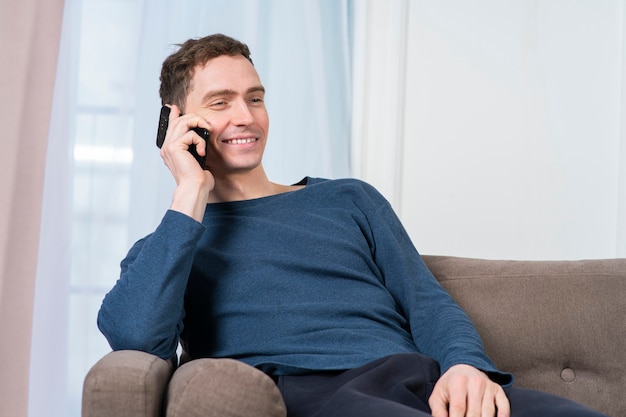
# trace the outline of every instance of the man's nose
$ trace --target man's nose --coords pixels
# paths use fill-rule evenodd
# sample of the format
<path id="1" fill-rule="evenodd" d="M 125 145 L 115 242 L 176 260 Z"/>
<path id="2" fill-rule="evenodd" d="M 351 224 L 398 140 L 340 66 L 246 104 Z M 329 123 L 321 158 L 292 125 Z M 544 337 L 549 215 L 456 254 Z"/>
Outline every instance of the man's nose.
<path id="1" fill-rule="evenodd" d="M 248 125 L 250 124 L 255 120 L 248 106 L 248 103 L 244 100 L 237 100 L 236 104 L 233 107 L 233 123 L 236 125 Z"/>

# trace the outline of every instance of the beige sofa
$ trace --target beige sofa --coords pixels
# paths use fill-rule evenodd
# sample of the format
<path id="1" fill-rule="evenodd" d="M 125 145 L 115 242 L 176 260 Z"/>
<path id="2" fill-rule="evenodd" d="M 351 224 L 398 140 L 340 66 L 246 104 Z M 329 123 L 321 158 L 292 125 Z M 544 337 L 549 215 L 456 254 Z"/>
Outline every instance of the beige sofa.
<path id="1" fill-rule="evenodd" d="M 571 261 L 502 261 L 433 256 L 424 256 L 428 266 L 443 285 L 471 317 L 482 336 L 488 353 L 500 368 L 515 373 L 517 386 L 543 390 L 573 399 L 614 417 L 626 417 L 626 259 Z M 117 416 L 148 417 L 164 415 L 166 408 L 168 416 L 284 416 L 285 412 L 281 397 L 272 380 L 260 372 L 237 361 L 204 359 L 188 362 L 175 370 L 174 361 L 165 361 L 142 352 L 121 351 L 108 354 L 92 367 L 84 382 L 83 401 L 83 417 Z M 201 383 L 188 384 L 191 379 Z"/>

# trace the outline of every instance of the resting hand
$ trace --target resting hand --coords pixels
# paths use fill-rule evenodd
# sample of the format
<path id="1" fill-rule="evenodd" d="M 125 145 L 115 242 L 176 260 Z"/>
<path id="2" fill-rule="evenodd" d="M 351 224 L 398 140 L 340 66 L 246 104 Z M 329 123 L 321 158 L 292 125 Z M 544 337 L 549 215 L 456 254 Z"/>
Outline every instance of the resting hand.
<path id="1" fill-rule="evenodd" d="M 429 400 L 433 417 L 510 417 L 510 412 L 509 400 L 501 386 L 491 381 L 485 373 L 471 366 L 460 364 L 451 367 L 444 373 L 436 384 Z"/>

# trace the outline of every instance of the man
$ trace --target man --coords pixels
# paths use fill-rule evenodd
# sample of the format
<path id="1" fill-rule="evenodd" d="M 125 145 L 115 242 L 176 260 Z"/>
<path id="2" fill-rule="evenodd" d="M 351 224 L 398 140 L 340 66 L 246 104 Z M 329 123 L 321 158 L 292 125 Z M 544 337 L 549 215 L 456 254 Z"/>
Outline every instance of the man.
<path id="1" fill-rule="evenodd" d="M 263 170 L 262 159 L 270 124 L 264 102 L 265 91 L 245 45 L 224 35 L 215 35 L 188 41 L 164 62 L 161 77 L 161 100 L 171 108 L 167 133 L 160 154 L 177 182 L 171 206 L 154 233 L 136 243 L 123 261 L 120 279 L 104 301 L 97 321 L 113 349 L 137 349 L 169 359 L 175 353 L 179 340 L 190 358 L 230 357 L 254 366 L 274 378 L 283 393 L 289 416 L 451 416 L 596 416 L 578 405 L 552 396 L 511 388 L 512 376 L 497 369 L 485 353 L 475 328 L 427 269 L 387 201 L 369 185 L 356 180 L 327 180 L 308 178 L 293 186 L 272 183 Z M 528 401 L 548 407 L 542 414 L 524 414 Z M 193 145 L 206 162 L 201 167 L 188 150 Z M 211 134 L 206 142 L 195 129 L 207 129 Z M 562 414 L 549 410 L 556 403 Z"/>

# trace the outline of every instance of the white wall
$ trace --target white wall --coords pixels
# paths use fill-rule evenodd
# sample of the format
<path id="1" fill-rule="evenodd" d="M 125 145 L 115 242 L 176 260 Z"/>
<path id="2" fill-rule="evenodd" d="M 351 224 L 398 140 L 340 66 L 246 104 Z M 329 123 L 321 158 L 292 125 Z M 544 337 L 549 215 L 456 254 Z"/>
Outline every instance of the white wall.
<path id="1" fill-rule="evenodd" d="M 357 3 L 355 78 L 355 121 L 353 154 L 356 175 L 373 183 L 391 200 L 421 253 L 492 258 L 527 259 L 569 259 L 626 256 L 626 142 L 623 130 L 626 119 L 624 107 L 624 0 L 508 0 L 387 1 L 372 0 Z"/>

